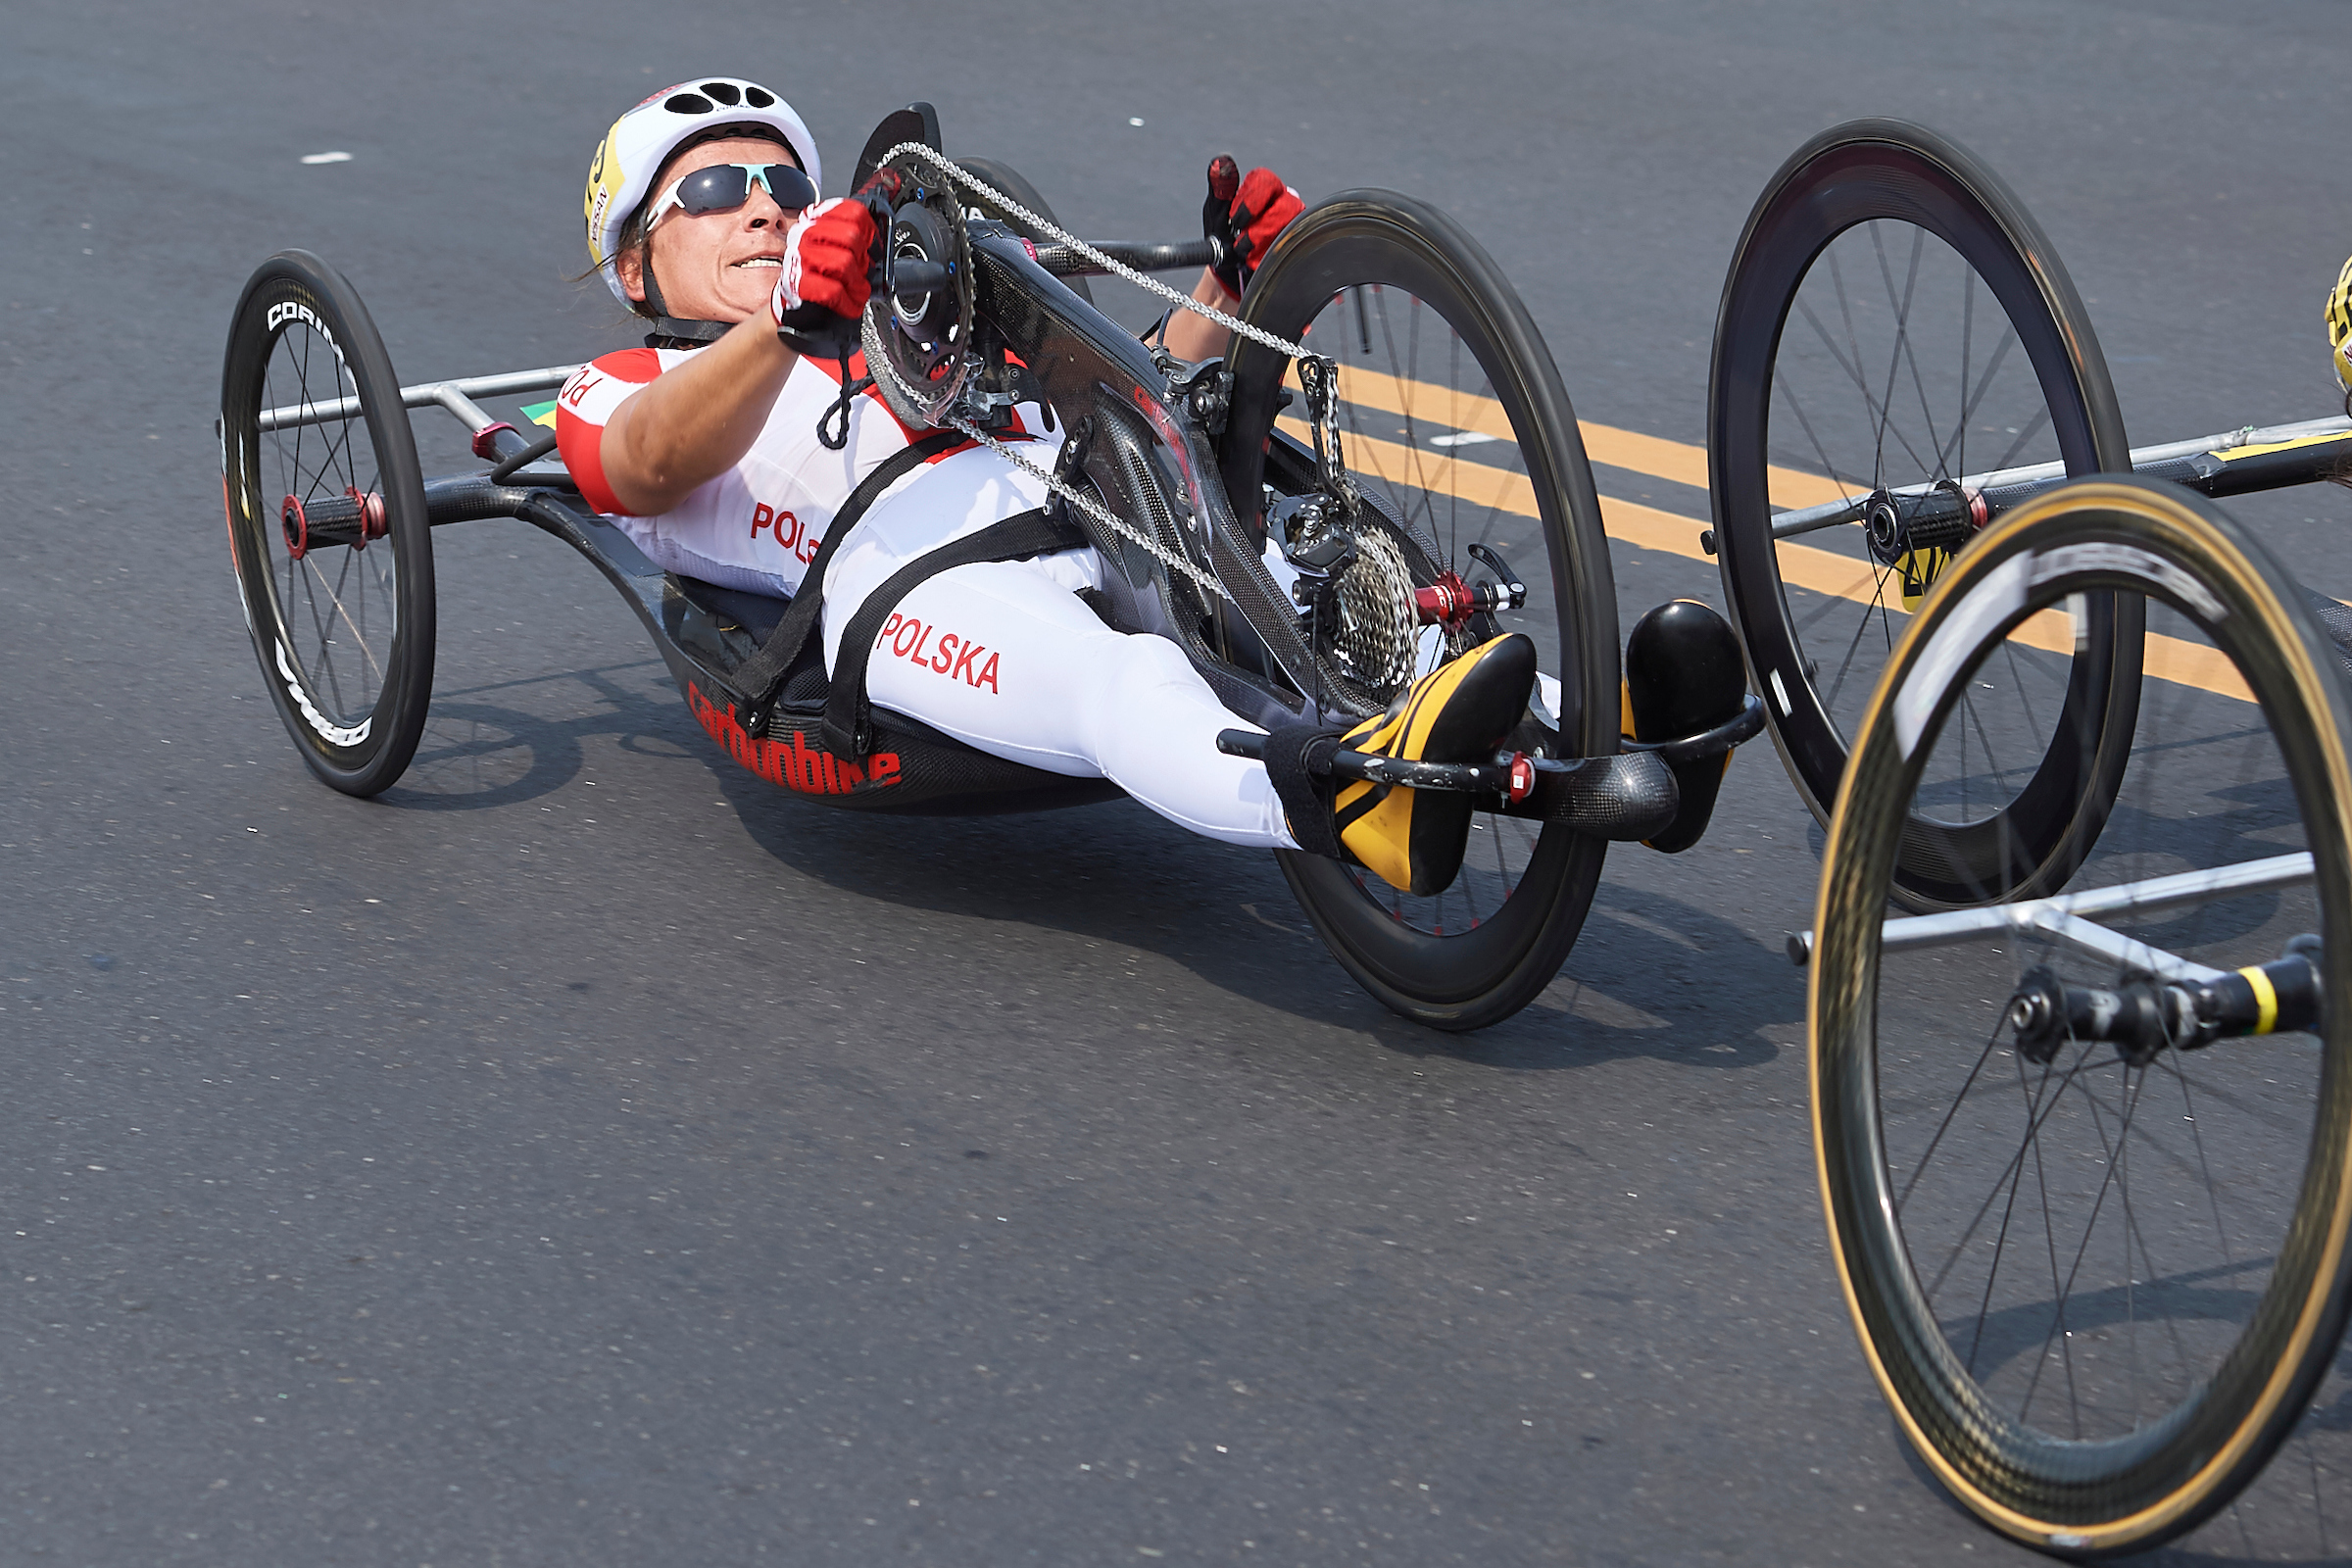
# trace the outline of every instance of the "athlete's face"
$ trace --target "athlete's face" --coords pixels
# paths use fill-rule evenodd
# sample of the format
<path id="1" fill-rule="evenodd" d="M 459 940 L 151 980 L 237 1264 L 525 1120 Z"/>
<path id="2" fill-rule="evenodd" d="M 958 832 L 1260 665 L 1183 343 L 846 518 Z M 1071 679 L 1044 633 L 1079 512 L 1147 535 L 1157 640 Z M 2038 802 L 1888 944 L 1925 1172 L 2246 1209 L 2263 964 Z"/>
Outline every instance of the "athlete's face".
<path id="1" fill-rule="evenodd" d="M 786 230 L 797 214 L 780 208 L 765 188 L 754 182 L 745 206 L 694 216 L 673 205 L 655 224 L 646 249 L 668 314 L 677 318 L 736 322 L 766 309 L 779 273 Z M 793 162 L 792 155 L 776 142 L 755 138 L 733 138 L 698 144 L 669 161 L 650 187 L 657 197 L 682 175 L 716 164 Z M 631 252 L 618 263 L 622 284 L 633 300 L 645 299 L 642 269 Z"/>

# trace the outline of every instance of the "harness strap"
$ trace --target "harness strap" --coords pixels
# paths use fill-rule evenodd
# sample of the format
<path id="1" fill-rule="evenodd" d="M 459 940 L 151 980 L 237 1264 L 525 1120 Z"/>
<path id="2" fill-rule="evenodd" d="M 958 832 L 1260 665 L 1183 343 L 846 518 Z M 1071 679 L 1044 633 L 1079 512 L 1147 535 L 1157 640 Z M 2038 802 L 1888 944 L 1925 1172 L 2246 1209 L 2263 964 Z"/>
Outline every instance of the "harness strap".
<path id="1" fill-rule="evenodd" d="M 824 747 L 839 757 L 856 762 L 871 750 L 873 735 L 866 690 L 867 664 L 886 615 L 921 581 L 955 567 L 973 564 L 1012 561 L 1088 544 L 1090 536 L 1061 508 L 1020 514 L 964 536 L 920 557 L 899 569 L 866 598 L 845 630 L 837 656 L 820 732 Z"/>
<path id="2" fill-rule="evenodd" d="M 1267 775 L 1284 807 L 1289 827 L 1302 851 L 1336 858 L 1343 855 L 1338 830 L 1353 821 L 1358 809 L 1344 822 L 1334 819 L 1334 781 L 1330 775 L 1331 759 L 1342 746 L 1345 728 L 1309 717 L 1273 724 L 1262 746 L 1262 758 Z M 1390 786 L 1382 785 L 1367 795 L 1373 805 L 1384 799 Z M 1359 802 L 1362 811 L 1371 807 Z"/>
<path id="3" fill-rule="evenodd" d="M 890 455 L 863 478 L 836 513 L 785 612 L 767 638 L 734 672 L 734 683 L 750 702 L 745 726 L 751 735 L 762 734 L 784 682 L 819 623 L 824 571 L 840 544 L 885 490 L 923 463 L 967 440 L 958 431 L 941 430 Z"/>
<path id="4" fill-rule="evenodd" d="M 695 348 L 716 341 L 731 329 L 731 324 L 719 321 L 674 318 L 663 314 L 656 318 L 653 332 L 646 333 L 646 346 L 653 348 Z M 647 274 L 649 291 L 652 286 L 650 269 Z"/>

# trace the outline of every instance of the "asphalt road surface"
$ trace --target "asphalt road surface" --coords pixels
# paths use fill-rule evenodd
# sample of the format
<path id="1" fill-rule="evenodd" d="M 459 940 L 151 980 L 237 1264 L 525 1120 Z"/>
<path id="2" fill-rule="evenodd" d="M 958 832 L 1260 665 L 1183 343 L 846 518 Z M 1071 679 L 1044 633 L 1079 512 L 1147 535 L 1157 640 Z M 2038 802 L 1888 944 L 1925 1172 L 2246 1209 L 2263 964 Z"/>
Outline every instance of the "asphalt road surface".
<path id="1" fill-rule="evenodd" d="M 1191 233 L 1210 153 L 1273 163 L 1309 195 L 1369 183 L 1428 195 L 1458 216 L 1519 283 L 1585 418 L 1703 442 L 1707 344 L 1733 240 L 1761 183 L 1805 135 L 1856 113 L 1905 114 L 1955 133 L 2007 174 L 2050 233 L 2095 316 L 2136 441 L 2333 413 L 2319 304 L 2352 241 L 2342 177 L 2352 62 L 2338 8 L 2317 4 L 1405 4 L 1279 0 L 1242 6 L 159 6 L 13 0 L 0 17 L 0 1563 L 705 1564 L 751 1562 L 1984 1563 L 2027 1559 L 1942 1499 L 1897 1437 L 1854 1344 L 1822 1239 L 1802 1080 L 1802 989 L 1780 939 L 1809 917 L 1819 837 L 1767 748 L 1740 757 L 1706 843 L 1678 859 L 1621 848 L 1559 981 L 1513 1022 L 1465 1040 L 1408 1027 L 1358 993 L 1310 936 L 1268 858 L 1193 839 L 1126 803 L 1030 818 L 890 821 L 823 812 L 760 785 L 707 744 L 627 612 L 583 563 L 517 522 L 443 531 L 436 718 L 418 784 L 359 804 L 312 781 L 264 695 L 227 569 L 211 423 L 229 306 L 254 264 L 289 244 L 324 254 L 360 286 L 405 379 L 572 362 L 631 340 L 602 287 L 576 281 L 584 162 L 612 116 L 657 84 L 718 69 L 776 83 L 841 164 L 896 102 L 936 101 L 951 149 L 1016 161 L 1077 228 L 1134 238 Z M 2252 1494 L 2169 1559 L 2339 1561 L 2352 1551 L 2352 1384 L 2340 1362 L 2302 1432 Z M 2352 593 L 2346 498 L 2324 488 L 2238 506 L 2318 587 Z M 1703 562 L 1616 547 L 1621 614 L 1717 586 Z M 1698 518 L 1704 494 L 1604 469 L 1603 490 Z"/>

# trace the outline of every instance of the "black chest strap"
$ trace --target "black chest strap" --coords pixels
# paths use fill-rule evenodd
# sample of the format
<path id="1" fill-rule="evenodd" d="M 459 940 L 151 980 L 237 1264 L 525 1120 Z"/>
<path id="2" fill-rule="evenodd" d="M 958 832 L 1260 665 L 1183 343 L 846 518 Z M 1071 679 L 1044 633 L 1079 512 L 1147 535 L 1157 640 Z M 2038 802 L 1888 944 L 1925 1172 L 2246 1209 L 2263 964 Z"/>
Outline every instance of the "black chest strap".
<path id="1" fill-rule="evenodd" d="M 694 349 L 714 342 L 731 330 L 731 323 L 718 321 L 675 318 L 663 315 L 656 318 L 653 331 L 646 334 L 645 343 L 648 348 Z"/>
<path id="2" fill-rule="evenodd" d="M 1088 544 L 1088 534 L 1060 508 L 1023 513 L 961 537 L 907 563 L 866 597 L 845 630 L 835 662 L 820 734 L 826 748 L 840 758 L 856 762 L 872 749 L 872 725 L 866 691 L 867 664 L 887 616 L 918 583 L 941 572 L 965 564 L 1019 560 Z M 969 663 L 975 656 L 967 649 L 960 662 Z"/>
<path id="3" fill-rule="evenodd" d="M 750 700 L 744 726 L 751 735 L 762 735 L 784 682 L 819 624 L 824 572 L 840 544 L 885 490 L 931 458 L 967 440 L 959 432 L 943 429 L 890 455 L 860 481 L 834 516 L 783 616 L 758 650 L 733 672 L 734 685 Z"/>

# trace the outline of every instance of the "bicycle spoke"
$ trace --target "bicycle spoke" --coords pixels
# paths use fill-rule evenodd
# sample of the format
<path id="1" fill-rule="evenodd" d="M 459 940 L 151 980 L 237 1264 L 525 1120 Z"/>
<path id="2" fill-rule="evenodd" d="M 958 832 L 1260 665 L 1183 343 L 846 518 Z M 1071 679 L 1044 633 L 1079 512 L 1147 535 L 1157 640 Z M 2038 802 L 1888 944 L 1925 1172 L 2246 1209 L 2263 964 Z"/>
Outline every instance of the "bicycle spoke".
<path id="1" fill-rule="evenodd" d="M 391 636 L 397 572 L 386 546 L 369 553 L 363 538 L 346 543 L 316 542 L 302 559 L 278 542 L 273 519 L 261 525 L 273 563 L 270 570 L 282 626 L 286 612 L 297 612 L 308 619 L 308 639 L 287 653 L 316 684 L 315 696 L 344 722 L 368 710 L 387 679 L 382 640 Z M 353 415 L 315 422 L 295 422 L 263 435 L 278 472 L 254 478 L 265 504 L 271 495 L 291 496 L 309 505 L 349 496 L 369 497 L 380 488 L 375 474 L 362 467 L 363 417 Z M 263 406 L 314 410 L 357 398 L 359 387 L 339 359 L 334 361 L 332 389 L 314 387 L 314 377 L 330 374 L 314 333 L 299 326 L 279 336 L 261 368 Z M 347 674 L 338 651 L 346 638 L 357 652 L 359 666 Z M 330 571 L 319 553 L 337 551 Z M 387 599 L 380 616 L 373 602 L 379 595 Z"/>
<path id="2" fill-rule="evenodd" d="M 2018 438 L 1993 466 L 1995 470 L 2009 467 L 2030 443 L 2049 421 L 2050 416 L 2048 409 L 2044 408 L 2036 412 L 2032 420 L 2021 432 Z"/>
<path id="3" fill-rule="evenodd" d="M 1430 542 L 1445 568 L 1475 570 L 1467 545 L 1500 541 L 1515 563 L 1526 560 L 1526 536 L 1540 532 L 1539 519 L 1524 515 L 1489 476 L 1526 472 L 1516 441 L 1496 438 L 1484 422 L 1498 400 L 1492 382 L 1452 323 L 1409 291 L 1390 285 L 1357 283 L 1329 296 L 1310 331 L 1335 332 L 1362 357 L 1342 373 L 1340 412 L 1349 466 L 1361 475 L 1368 494 L 1385 495 L 1402 522 Z M 1477 930 L 1494 918 L 1514 892 L 1540 837 L 1514 818 L 1479 811 L 1471 829 L 1491 842 L 1472 849 L 1454 882 L 1428 898 L 1402 894 L 1359 868 L 1351 873 L 1359 888 L 1398 923 L 1447 938 Z M 1547 671 L 1558 653 L 1546 638 L 1539 649 Z M 1531 610 L 1546 597 L 1541 586 L 1531 593 Z M 1453 438 L 1446 432 L 1475 435 L 1473 442 Z"/>
<path id="4" fill-rule="evenodd" d="M 1973 268 L 1964 268 L 1962 273 L 1962 342 L 1958 383 L 1963 393 L 1951 441 L 1938 450 L 1938 464 L 1943 464 L 1947 455 L 1953 456 L 1950 471 L 1965 475 L 1967 471 L 1965 457 L 1967 429 L 1976 403 L 1968 394 L 1973 347 L 1976 273 Z"/>
<path id="5" fill-rule="evenodd" d="M 1829 454 L 1804 412 L 1801 400 L 1784 383 L 1776 382 L 1776 394 L 1785 396 L 1791 412 L 1804 431 L 1823 472 L 1841 488 L 1855 495 L 1866 493 L 1869 487 L 1848 481 Z"/>
<path id="6" fill-rule="evenodd" d="M 1936 423 L 1930 405 L 1924 377 L 1911 343 L 1909 328 L 1910 310 L 1916 291 L 1926 236 L 1924 230 L 1914 229 L 1906 278 L 1898 301 L 1895 296 L 1891 271 L 1887 267 L 1883 238 L 1877 225 L 1873 224 L 1873 236 L 1890 304 L 1894 306 L 1895 336 L 1886 404 L 1891 416 L 1893 378 L 1896 366 L 1907 365 L 1920 402 L 1922 416 L 1931 432 Z M 1939 458 L 1936 469 L 1926 476 L 1932 478 L 1942 477 Z"/>

